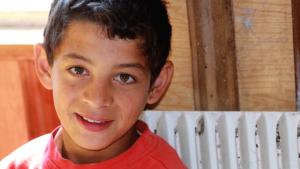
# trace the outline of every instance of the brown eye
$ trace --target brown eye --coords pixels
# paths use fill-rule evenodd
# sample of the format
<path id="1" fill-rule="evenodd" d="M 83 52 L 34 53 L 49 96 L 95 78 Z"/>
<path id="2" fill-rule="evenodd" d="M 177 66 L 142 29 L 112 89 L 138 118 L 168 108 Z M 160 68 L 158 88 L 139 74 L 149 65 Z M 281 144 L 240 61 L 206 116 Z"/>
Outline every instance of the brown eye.
<path id="1" fill-rule="evenodd" d="M 83 76 L 88 75 L 88 73 L 86 69 L 82 67 L 78 66 L 74 66 L 74 67 L 69 68 L 69 70 L 71 73 L 72 74 L 78 76 Z"/>
<path id="2" fill-rule="evenodd" d="M 120 76 L 120 80 L 124 82 L 127 82 L 130 78 L 131 77 L 127 74 L 121 74 Z"/>
<path id="3" fill-rule="evenodd" d="M 128 74 L 124 73 L 118 75 L 114 78 L 117 82 L 118 81 L 123 84 L 128 84 L 132 83 L 136 81 L 134 77 Z"/>

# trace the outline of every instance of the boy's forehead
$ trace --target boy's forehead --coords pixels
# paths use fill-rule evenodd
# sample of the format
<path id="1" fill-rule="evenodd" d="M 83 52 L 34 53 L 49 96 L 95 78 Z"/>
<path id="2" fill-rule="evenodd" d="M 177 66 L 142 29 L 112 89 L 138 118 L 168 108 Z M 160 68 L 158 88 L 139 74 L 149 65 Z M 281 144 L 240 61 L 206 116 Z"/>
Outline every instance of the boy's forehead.
<path id="1" fill-rule="evenodd" d="M 143 51 L 141 46 L 142 42 L 140 39 L 120 39 L 119 37 L 109 38 L 104 28 L 97 24 L 90 21 L 75 20 L 70 22 L 70 24 L 65 29 L 60 43 L 55 51 L 56 55 L 60 53 L 60 54 L 65 52 L 70 53 L 75 53 L 71 50 L 77 51 L 83 48 L 95 50 L 93 49 L 100 49 L 100 44 L 102 49 L 107 49 L 109 48 L 113 50 L 109 51 L 112 53 L 118 53 L 114 49 L 118 49 L 124 52 L 124 57 L 127 54 L 131 54 L 143 57 L 144 62 L 147 63 L 146 58 Z"/>
<path id="2" fill-rule="evenodd" d="M 93 33 L 95 37 L 96 36 L 100 38 L 109 38 L 108 35 L 108 34 L 104 26 L 98 24 L 94 22 L 86 20 L 72 20 L 64 30 L 65 34 L 71 33 L 80 35 L 81 34 L 87 34 L 89 30 L 89 33 Z"/>
<path id="3" fill-rule="evenodd" d="M 111 37 L 109 36 L 106 28 L 98 24 L 91 21 L 83 20 L 73 20 L 65 28 L 61 37 L 60 44 L 59 42 L 58 48 L 60 47 L 62 43 L 68 41 L 68 43 L 81 41 L 85 41 L 90 40 L 88 41 L 96 40 L 94 41 L 101 39 L 101 40 L 105 39 L 110 41 L 113 42 L 118 42 L 123 43 L 130 44 L 130 46 L 134 46 L 137 51 L 141 54 L 143 55 L 144 54 L 143 50 L 142 45 L 144 41 L 139 38 L 134 39 L 122 38 L 122 39 L 117 36 Z"/>
<path id="4" fill-rule="evenodd" d="M 142 37 L 138 36 L 138 37 L 133 39 L 129 38 L 121 38 L 117 35 L 112 36 L 110 35 L 109 34 L 108 29 L 104 26 L 98 24 L 92 21 L 84 20 L 73 20 L 64 28 L 63 32 L 62 41 L 67 38 L 76 38 L 80 35 L 86 35 L 88 31 L 90 34 L 91 35 L 98 38 L 113 40 L 117 40 L 127 42 L 134 43 L 138 49 L 142 49 L 143 43 L 144 43 L 144 39 Z"/>

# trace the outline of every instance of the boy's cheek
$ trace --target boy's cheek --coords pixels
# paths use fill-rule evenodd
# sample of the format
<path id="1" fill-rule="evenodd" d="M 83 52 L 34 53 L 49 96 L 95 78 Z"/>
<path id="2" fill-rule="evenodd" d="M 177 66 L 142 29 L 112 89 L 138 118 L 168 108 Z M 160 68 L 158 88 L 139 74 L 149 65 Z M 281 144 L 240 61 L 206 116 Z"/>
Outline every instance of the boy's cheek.
<path id="1" fill-rule="evenodd" d="M 70 91 L 68 90 L 74 91 L 78 90 L 83 84 L 84 81 L 73 78 L 73 79 L 69 77 L 66 73 L 62 72 L 58 72 L 53 78 L 54 87 L 60 90 L 65 91 Z"/>
<path id="2" fill-rule="evenodd" d="M 54 84 L 53 83 L 53 88 L 54 100 L 58 100 L 64 104 L 67 104 L 67 102 L 70 102 L 76 98 L 79 93 L 80 93 L 79 88 L 76 84 L 72 83 L 71 83 L 68 81 L 63 81 L 63 80 L 58 82 Z"/>

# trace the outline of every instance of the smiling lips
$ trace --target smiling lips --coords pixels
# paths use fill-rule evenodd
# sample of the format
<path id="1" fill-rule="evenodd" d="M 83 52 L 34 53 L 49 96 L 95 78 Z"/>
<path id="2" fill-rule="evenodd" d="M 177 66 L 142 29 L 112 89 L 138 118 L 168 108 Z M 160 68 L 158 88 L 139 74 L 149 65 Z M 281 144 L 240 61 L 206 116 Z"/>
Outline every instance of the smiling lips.
<path id="1" fill-rule="evenodd" d="M 82 116 L 76 113 L 75 112 L 76 118 L 81 125 L 86 129 L 93 132 L 99 132 L 104 130 L 110 126 L 112 124 L 113 120 L 98 120 L 92 119 L 85 117 Z"/>

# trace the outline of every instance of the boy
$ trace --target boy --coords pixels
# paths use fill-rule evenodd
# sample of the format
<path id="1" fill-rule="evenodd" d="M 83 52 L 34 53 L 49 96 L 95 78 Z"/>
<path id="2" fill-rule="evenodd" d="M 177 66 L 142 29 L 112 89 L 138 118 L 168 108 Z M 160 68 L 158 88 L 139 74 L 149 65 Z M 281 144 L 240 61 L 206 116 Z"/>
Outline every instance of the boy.
<path id="1" fill-rule="evenodd" d="M 35 46 L 36 64 L 37 74 L 44 87 L 53 91 L 54 103 L 61 125 L 50 134 L 42 136 L 24 145 L 0 162 L 0 168 L 43 168 L 48 169 L 63 168 L 98 169 L 102 168 L 123 169 L 182 169 L 186 168 L 172 148 L 159 137 L 151 133 L 144 122 L 138 120 L 139 115 L 147 105 L 155 104 L 160 99 L 167 89 L 173 74 L 173 63 L 167 60 L 170 48 L 171 29 L 164 0 L 54 0 L 50 12 L 48 21 L 44 33 L 44 44 Z"/>

